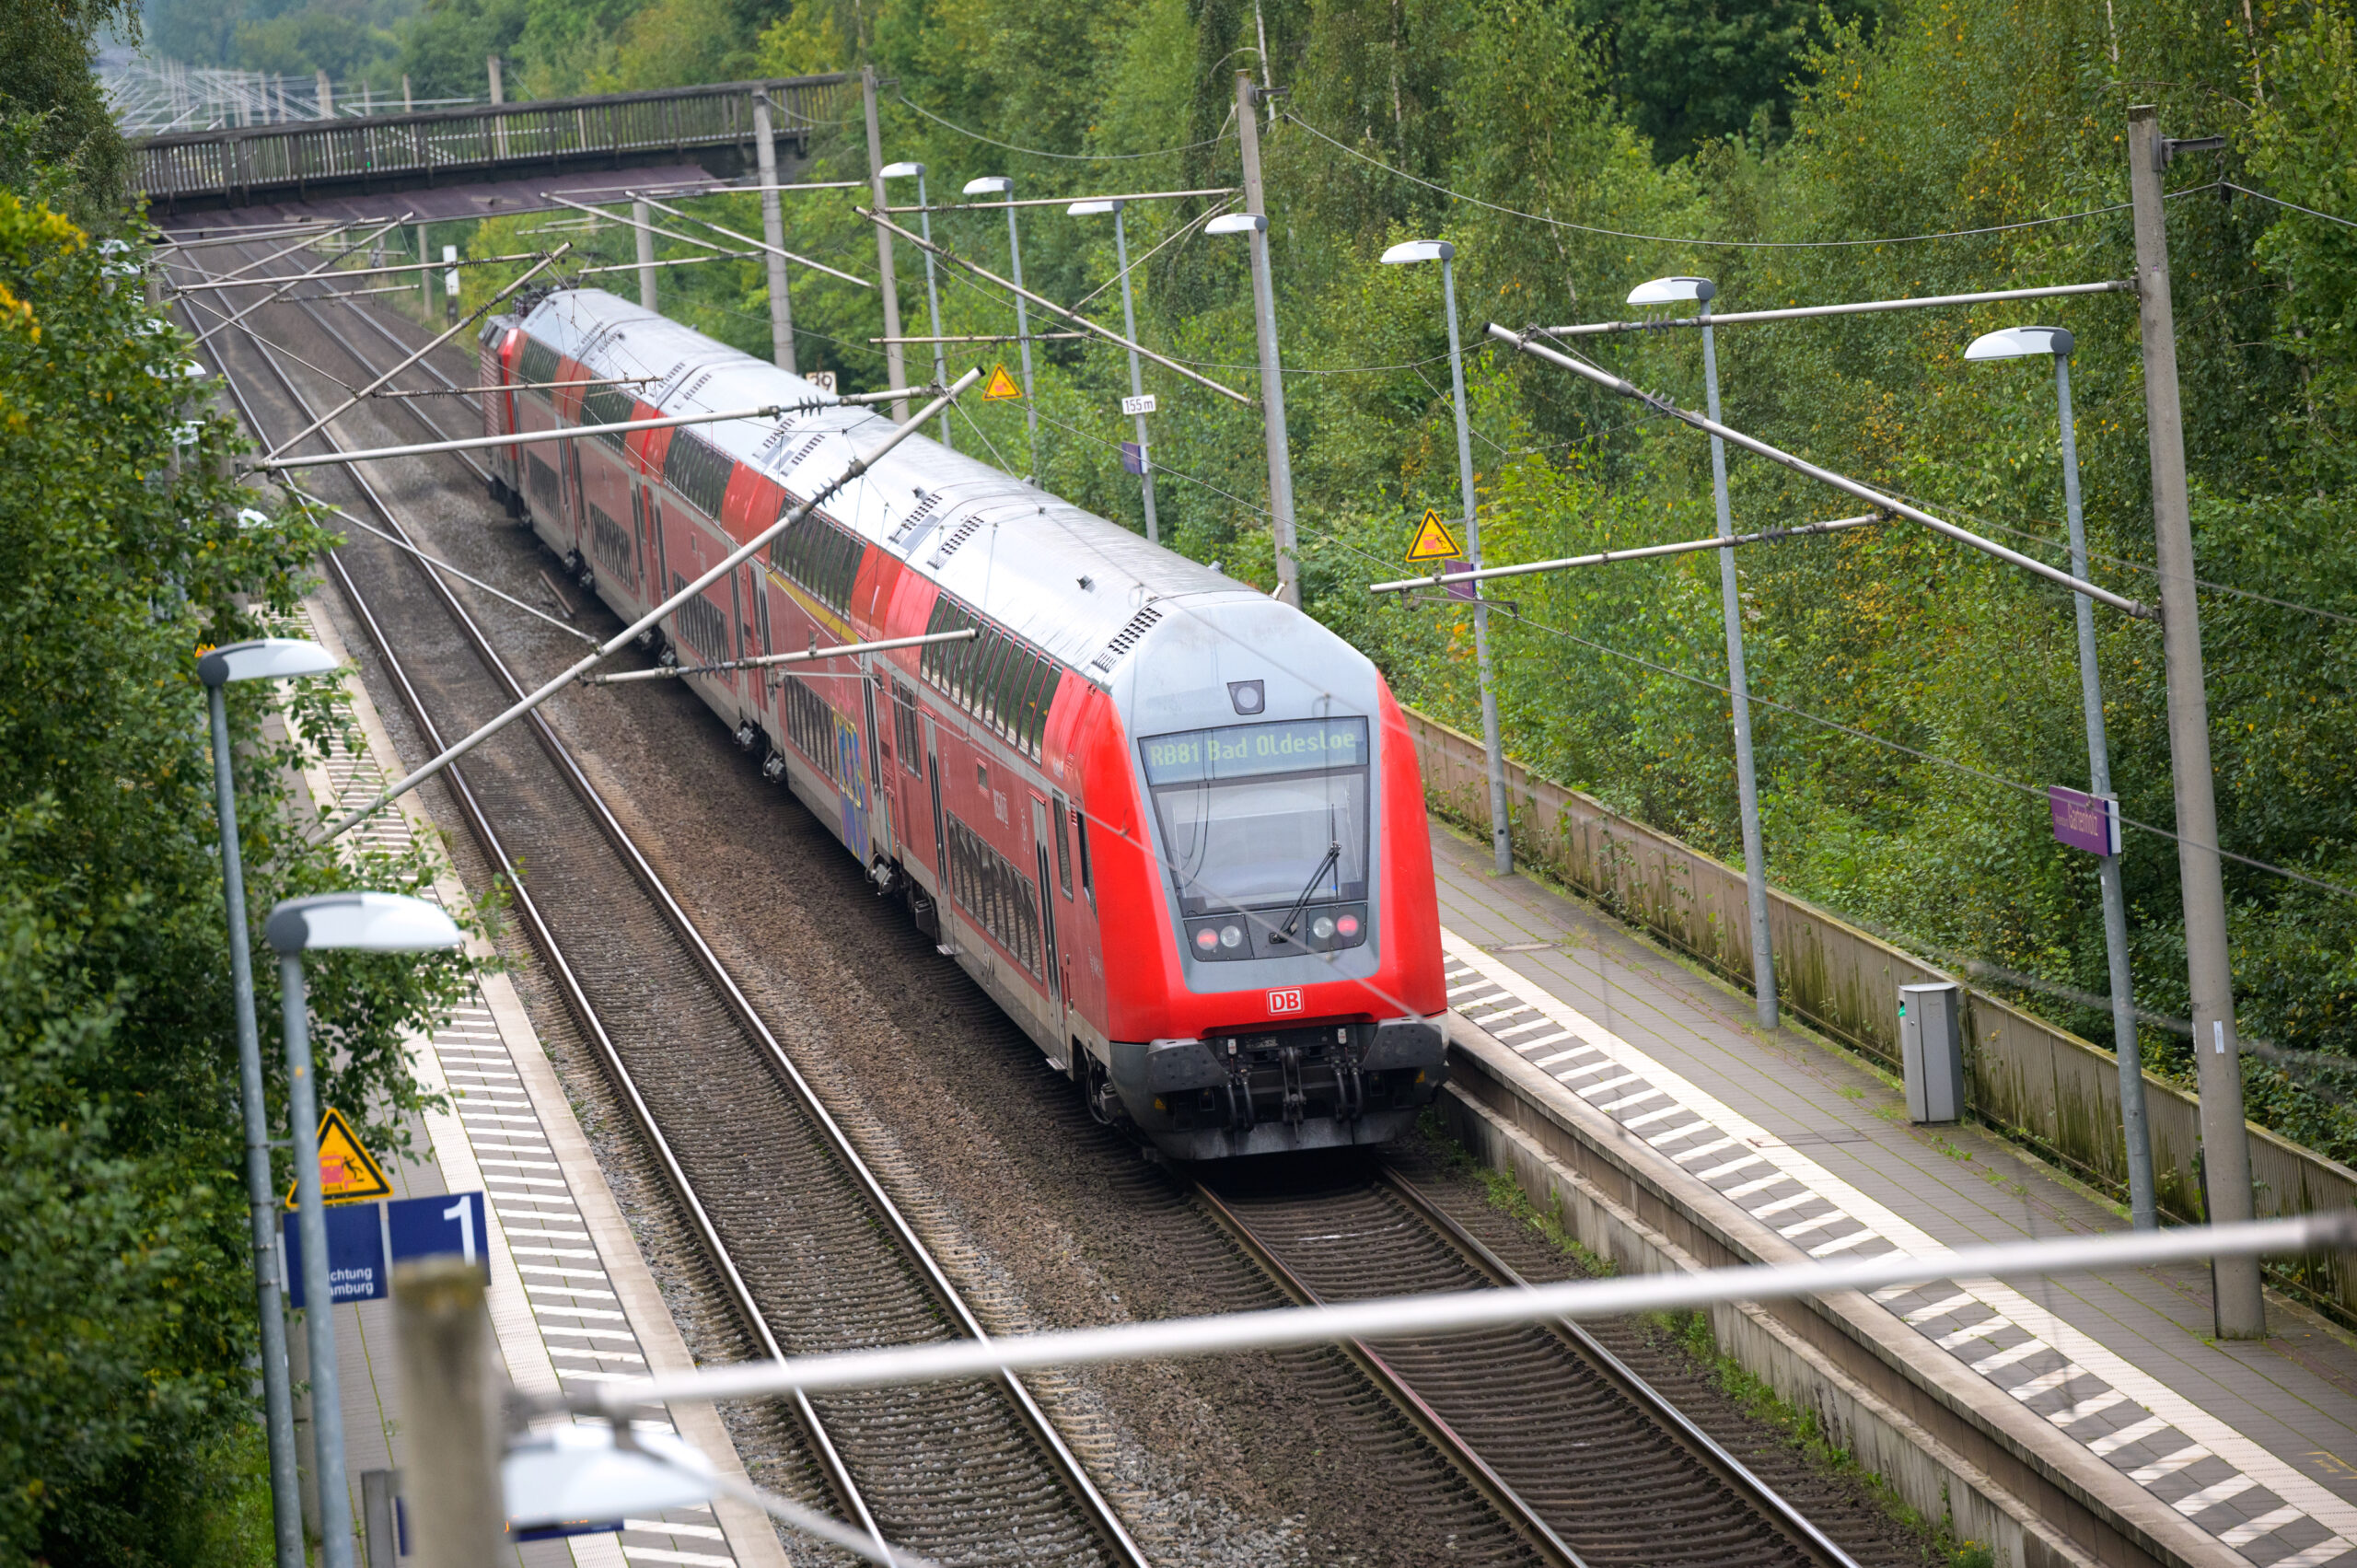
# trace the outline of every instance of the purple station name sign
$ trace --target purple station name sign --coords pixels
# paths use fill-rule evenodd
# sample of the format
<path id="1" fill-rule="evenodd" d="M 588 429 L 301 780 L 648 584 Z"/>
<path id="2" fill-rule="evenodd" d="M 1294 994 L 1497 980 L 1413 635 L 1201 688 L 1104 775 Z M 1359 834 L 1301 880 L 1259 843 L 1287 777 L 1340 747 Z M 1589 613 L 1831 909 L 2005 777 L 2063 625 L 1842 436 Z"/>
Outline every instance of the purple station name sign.
<path id="1" fill-rule="evenodd" d="M 2118 800 L 2055 785 L 2049 788 L 2053 836 L 2061 843 L 2100 855 L 2117 855 L 2121 849 Z"/>

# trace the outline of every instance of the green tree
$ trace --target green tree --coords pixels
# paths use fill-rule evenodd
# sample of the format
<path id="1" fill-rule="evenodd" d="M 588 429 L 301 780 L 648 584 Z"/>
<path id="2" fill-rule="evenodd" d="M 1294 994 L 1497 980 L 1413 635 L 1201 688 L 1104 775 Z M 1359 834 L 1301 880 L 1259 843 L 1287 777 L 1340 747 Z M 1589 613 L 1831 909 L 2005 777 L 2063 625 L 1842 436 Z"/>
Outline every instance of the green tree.
<path id="1" fill-rule="evenodd" d="M 240 1548 L 214 1524 L 237 1517 L 255 1438 L 246 1360 L 254 1339 L 231 1011 L 198 649 L 281 627 L 312 581 L 308 563 L 331 536 L 232 477 L 240 441 L 190 361 L 188 338 L 148 313 L 141 283 L 149 258 L 122 240 L 99 240 L 41 203 L 0 192 L 0 641 L 15 654 L 0 665 L 0 1561 L 127 1564 L 226 1561 Z M 313 966 L 324 1098 L 367 1119 L 375 1141 L 397 1145 L 396 1121 L 421 1102 L 401 1050 L 405 1031 L 429 1026 L 466 983 L 467 964 L 333 958 Z M 286 769 L 331 720 L 323 691 L 297 695 L 290 741 L 265 742 L 260 724 L 271 693 L 232 689 L 244 838 L 256 924 L 277 898 L 344 886 L 414 889 L 430 869 L 424 854 L 344 860 L 305 842 Z M 284 1124 L 283 1070 L 270 1074 L 273 1121 Z M 266 963 L 260 1016 L 276 1014 Z"/>

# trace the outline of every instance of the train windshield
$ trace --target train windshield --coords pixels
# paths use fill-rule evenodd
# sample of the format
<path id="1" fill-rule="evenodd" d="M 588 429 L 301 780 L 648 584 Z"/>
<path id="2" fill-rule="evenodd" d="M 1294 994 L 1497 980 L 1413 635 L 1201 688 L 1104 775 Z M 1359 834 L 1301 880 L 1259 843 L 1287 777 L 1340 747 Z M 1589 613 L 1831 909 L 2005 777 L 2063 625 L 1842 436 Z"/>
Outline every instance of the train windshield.
<path id="1" fill-rule="evenodd" d="M 1165 846 L 1186 914 L 1204 914 L 1243 907 L 1288 907 L 1299 901 L 1364 900 L 1366 897 L 1370 751 L 1364 717 L 1283 721 L 1168 734 L 1144 738 L 1139 744 Z"/>

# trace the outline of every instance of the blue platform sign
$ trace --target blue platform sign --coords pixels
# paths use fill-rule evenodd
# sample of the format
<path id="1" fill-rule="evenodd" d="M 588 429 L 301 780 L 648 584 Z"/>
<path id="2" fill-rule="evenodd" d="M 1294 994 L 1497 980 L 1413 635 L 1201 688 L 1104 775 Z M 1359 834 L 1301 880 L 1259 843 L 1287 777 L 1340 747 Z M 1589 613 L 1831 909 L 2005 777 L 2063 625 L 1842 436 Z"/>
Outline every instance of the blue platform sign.
<path id="1" fill-rule="evenodd" d="M 335 1204 L 325 1209 L 330 1295 L 333 1303 L 381 1299 L 389 1293 L 381 1204 L 375 1202 Z M 299 1309 L 305 1306 L 305 1288 L 298 1215 L 289 1214 L 282 1219 L 289 1305 Z"/>
<path id="2" fill-rule="evenodd" d="M 386 1204 L 389 1261 L 396 1262 L 432 1256 L 456 1255 L 481 1267 L 488 1280 L 487 1231 L 484 1194 L 481 1191 L 394 1201 Z"/>

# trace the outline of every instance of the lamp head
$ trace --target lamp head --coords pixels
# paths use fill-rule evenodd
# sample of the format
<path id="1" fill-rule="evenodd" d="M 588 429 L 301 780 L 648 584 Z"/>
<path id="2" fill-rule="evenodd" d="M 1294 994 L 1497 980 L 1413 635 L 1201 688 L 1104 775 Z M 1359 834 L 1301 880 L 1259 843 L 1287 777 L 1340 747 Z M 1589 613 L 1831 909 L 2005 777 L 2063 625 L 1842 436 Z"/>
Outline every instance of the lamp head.
<path id="1" fill-rule="evenodd" d="M 980 195 L 1004 195 L 1012 192 L 1012 180 L 1003 176 L 979 177 L 968 182 L 963 188 L 963 193 L 970 196 Z"/>
<path id="2" fill-rule="evenodd" d="M 1650 305 L 1711 301 L 1715 296 L 1715 285 L 1709 279 L 1681 275 L 1653 279 L 1637 286 L 1627 296 L 1627 303 L 1633 305 Z"/>
<path id="3" fill-rule="evenodd" d="M 282 957 L 310 950 L 398 952 L 446 949 L 460 946 L 462 936 L 449 916 L 436 905 L 422 899 L 379 892 L 320 894 L 284 901 L 274 907 L 265 927 L 266 939 Z"/>
<path id="4" fill-rule="evenodd" d="M 1229 214 L 1213 219 L 1205 226 L 1204 232 L 1211 235 L 1264 232 L 1268 226 L 1265 215 L 1255 214 Z"/>
<path id="5" fill-rule="evenodd" d="M 921 162 L 903 161 L 886 165 L 879 172 L 879 179 L 889 180 L 913 177 L 922 178 L 925 171 L 925 165 Z"/>
<path id="6" fill-rule="evenodd" d="M 1120 199 L 1079 200 L 1070 204 L 1067 209 L 1068 215 L 1077 216 L 1091 215 L 1110 215 L 1120 211 L 1124 203 Z"/>
<path id="7" fill-rule="evenodd" d="M 1385 264 L 1404 264 L 1436 261 L 1448 261 L 1456 252 L 1453 243 L 1443 240 L 1413 240 L 1393 245 L 1383 253 L 1379 260 Z"/>
<path id="8" fill-rule="evenodd" d="M 268 638 L 233 644 L 214 649 L 200 657 L 197 673 L 207 687 L 219 687 L 230 682 L 257 679 L 281 679 L 330 672 L 339 668 L 339 661 L 324 648 L 305 639 Z"/>
<path id="9" fill-rule="evenodd" d="M 2037 356 L 2068 357 L 2073 349 L 2074 336 L 2066 329 L 2032 325 L 2002 330 L 1982 335 L 1970 343 L 1964 355 L 1968 362 Z"/>
<path id="10" fill-rule="evenodd" d="M 691 1508 L 709 1502 L 716 1493 L 712 1466 L 704 1455 L 673 1434 L 633 1429 L 627 1448 L 618 1443 L 613 1428 L 603 1424 L 556 1425 L 518 1438 L 506 1449 L 500 1466 L 505 1516 L 517 1528 L 543 1528 L 572 1524 L 602 1524 L 673 1508 Z"/>

